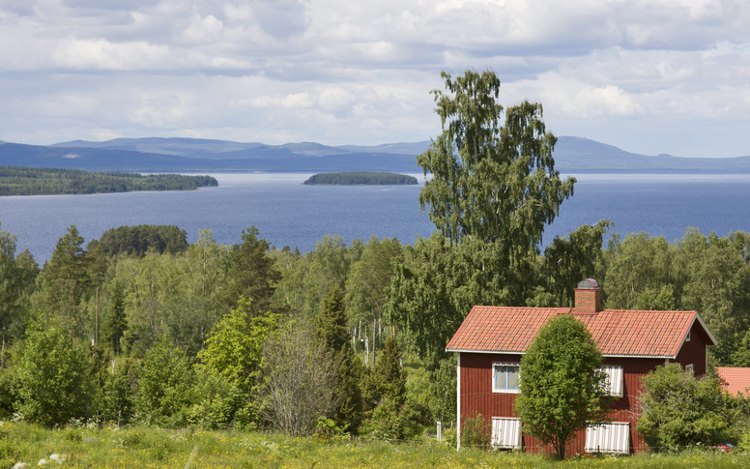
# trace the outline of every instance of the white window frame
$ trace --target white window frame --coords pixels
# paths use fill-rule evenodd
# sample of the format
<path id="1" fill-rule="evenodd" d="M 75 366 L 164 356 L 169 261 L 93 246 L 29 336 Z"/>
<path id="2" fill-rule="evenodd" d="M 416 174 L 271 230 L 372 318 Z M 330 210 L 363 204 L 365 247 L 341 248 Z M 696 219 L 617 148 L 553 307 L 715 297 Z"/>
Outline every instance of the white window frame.
<path id="1" fill-rule="evenodd" d="M 493 362 L 491 370 L 492 378 L 492 393 L 503 393 L 516 394 L 520 393 L 520 362 Z M 516 389 L 499 388 L 496 381 L 497 377 L 496 368 L 500 366 L 516 367 L 518 370 L 518 375 L 519 387 Z"/>
<path id="2" fill-rule="evenodd" d="M 691 329 L 689 329 L 686 336 L 685 341 L 686 342 L 690 342 L 691 340 Z"/>
<path id="3" fill-rule="evenodd" d="M 522 445 L 522 424 L 520 418 L 498 417 L 492 417 L 491 438 L 491 446 L 496 449 L 521 449 Z M 496 432 L 499 428 L 514 430 L 513 434 L 500 438 Z"/>
<path id="4" fill-rule="evenodd" d="M 694 369 L 694 364 L 692 363 L 688 363 L 690 364 L 685 365 L 684 370 L 689 373 L 693 375 L 695 374 Z"/>
<path id="5" fill-rule="evenodd" d="M 626 454 L 630 454 L 630 426 L 629 422 L 611 422 L 606 424 L 587 425 L 586 430 L 586 435 L 585 452 L 590 453 L 605 453 Z M 615 438 L 616 435 L 620 437 L 618 442 Z M 601 440 L 604 440 L 604 446 L 601 445 Z M 593 434 L 593 432 L 605 432 L 603 433 Z"/>
<path id="6" fill-rule="evenodd" d="M 603 385 L 606 395 L 617 397 L 624 397 L 624 370 L 622 365 L 605 365 L 598 370 L 605 374 L 606 378 Z M 613 371 L 617 374 L 617 379 L 613 379 Z"/>

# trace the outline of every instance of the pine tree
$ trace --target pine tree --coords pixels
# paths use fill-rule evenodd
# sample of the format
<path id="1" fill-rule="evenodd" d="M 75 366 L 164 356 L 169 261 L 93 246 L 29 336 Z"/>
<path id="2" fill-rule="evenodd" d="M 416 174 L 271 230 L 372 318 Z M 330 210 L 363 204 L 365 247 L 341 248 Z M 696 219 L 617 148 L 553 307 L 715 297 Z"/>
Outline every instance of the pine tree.
<path id="1" fill-rule="evenodd" d="M 389 337 L 384 344 L 384 348 L 375 366 L 371 377 L 372 387 L 372 400 L 377 404 L 387 399 L 395 402 L 399 409 L 404 404 L 406 393 L 406 374 L 401 363 L 401 354 L 398 343 L 394 337 Z"/>
<path id="2" fill-rule="evenodd" d="M 80 235 L 75 225 L 71 225 L 65 235 L 59 239 L 50 259 L 40 275 L 41 285 L 41 303 L 36 307 L 48 315 L 53 314 L 60 316 L 73 337 L 80 337 L 84 331 L 84 318 L 81 312 L 80 303 L 90 285 L 90 280 L 88 268 L 89 258 L 83 246 L 84 239 Z"/>
<path id="3" fill-rule="evenodd" d="M 347 323 L 343 301 L 343 292 L 338 288 L 334 286 L 323 299 L 316 326 L 316 333 L 319 339 L 330 352 L 334 365 L 335 374 L 333 394 L 334 408 L 329 416 L 339 427 L 346 428 L 351 432 L 356 433 L 362 418 L 362 399 L 359 384 L 362 372 L 362 366 L 355 356 L 348 339 Z"/>
<path id="4" fill-rule="evenodd" d="M 127 327 L 127 323 L 125 315 L 125 296 L 122 285 L 117 281 L 115 281 L 112 288 L 110 313 L 108 318 L 108 322 L 105 325 L 105 339 L 110 344 L 115 355 L 119 355 L 121 351 L 121 346 L 120 341 Z"/>
<path id="5" fill-rule="evenodd" d="M 260 238 L 258 229 L 253 226 L 244 230 L 242 234 L 242 243 L 238 245 L 231 251 L 228 275 L 228 286 L 226 294 L 227 305 L 234 306 L 239 298 L 251 299 L 255 310 L 261 312 L 269 311 L 270 299 L 274 292 L 280 276 L 274 265 L 274 261 L 268 254 L 270 246 L 268 242 Z"/>

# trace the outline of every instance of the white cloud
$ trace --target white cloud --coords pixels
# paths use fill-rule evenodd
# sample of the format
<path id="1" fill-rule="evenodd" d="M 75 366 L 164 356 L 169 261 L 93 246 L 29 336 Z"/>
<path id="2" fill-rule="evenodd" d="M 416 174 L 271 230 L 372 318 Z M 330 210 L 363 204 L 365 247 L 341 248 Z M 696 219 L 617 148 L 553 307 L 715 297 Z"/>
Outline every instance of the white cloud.
<path id="1" fill-rule="evenodd" d="M 221 20 L 212 15 L 202 16 L 194 15 L 189 26 L 183 31 L 183 36 L 189 41 L 198 43 L 206 41 L 214 41 L 219 37 L 224 29 L 224 26 Z"/>
<path id="2" fill-rule="evenodd" d="M 114 43 L 103 39 L 89 40 L 72 39 L 61 41 L 54 54 L 55 64 L 64 68 L 79 69 L 101 69 L 126 70 L 156 68 L 161 68 L 162 64 L 170 57 L 169 47 L 140 42 Z"/>
<path id="3" fill-rule="evenodd" d="M 0 95 L 5 111 L 0 117 L 0 139 L 43 143 L 80 138 L 173 134 L 185 134 L 244 140 L 315 140 L 331 143 L 369 143 L 430 138 L 440 130 L 428 90 L 441 87 L 440 69 L 458 73 L 467 68 L 496 70 L 503 82 L 501 98 L 505 105 L 524 99 L 541 100 L 556 132 L 574 131 L 585 136 L 616 136 L 617 129 L 635 129 L 633 122 L 648 122 L 648 132 L 663 128 L 665 137 L 679 134 L 673 126 L 682 121 L 686 133 L 699 134 L 695 128 L 732 128 L 750 116 L 750 16 L 747 0 L 571 0 L 563 3 L 540 0 L 393 0 L 341 2 L 337 0 L 190 0 L 112 0 L 9 0 L 0 3 L 0 42 L 9 46 L 0 48 Z M 741 137 L 716 140 L 726 154 L 750 153 Z M 658 148 L 673 153 L 698 148 L 673 138 L 674 148 Z"/>

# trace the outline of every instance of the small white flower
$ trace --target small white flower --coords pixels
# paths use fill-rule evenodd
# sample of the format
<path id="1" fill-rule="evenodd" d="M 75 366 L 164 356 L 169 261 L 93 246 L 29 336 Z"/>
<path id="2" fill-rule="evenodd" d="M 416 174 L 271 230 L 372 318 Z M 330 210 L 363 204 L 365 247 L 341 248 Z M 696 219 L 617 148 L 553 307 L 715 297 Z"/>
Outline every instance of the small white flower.
<path id="1" fill-rule="evenodd" d="M 49 462 L 45 459 L 43 458 L 39 460 L 37 465 L 39 466 L 43 466 L 47 464 Z"/>
<path id="2" fill-rule="evenodd" d="M 49 456 L 49 460 L 57 463 L 60 464 L 64 461 L 64 456 L 56 453 L 54 453 Z"/>
<path id="3" fill-rule="evenodd" d="M 22 469 L 27 468 L 29 464 L 24 462 L 18 462 L 12 466 L 12 469 Z"/>

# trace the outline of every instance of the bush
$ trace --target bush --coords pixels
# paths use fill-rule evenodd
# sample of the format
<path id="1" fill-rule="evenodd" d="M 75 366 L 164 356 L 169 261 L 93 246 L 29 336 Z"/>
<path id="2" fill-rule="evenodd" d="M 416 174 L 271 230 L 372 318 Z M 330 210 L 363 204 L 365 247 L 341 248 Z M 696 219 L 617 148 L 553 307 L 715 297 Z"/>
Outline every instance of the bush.
<path id="1" fill-rule="evenodd" d="M 736 450 L 745 453 L 750 453 L 750 432 L 745 433 L 740 436 L 736 449 Z"/>
<path id="2" fill-rule="evenodd" d="M 421 433 L 423 426 L 421 421 L 424 409 L 420 412 L 417 407 L 408 402 L 404 404 L 400 405 L 396 399 L 386 396 L 374 410 L 370 419 L 366 421 L 362 426 L 362 432 L 371 438 L 384 440 L 397 441 L 412 439 Z"/>
<path id="3" fill-rule="evenodd" d="M 193 391 L 197 401 L 187 411 L 187 419 L 190 424 L 200 425 L 201 429 L 209 429 L 226 428 L 234 419 L 243 402 L 242 393 L 231 383 L 227 381 L 217 372 L 203 365 L 196 365 L 195 370 L 196 381 Z"/>
<path id="4" fill-rule="evenodd" d="M 167 338 L 163 338 L 147 352 L 139 376 L 138 390 L 135 405 L 137 415 L 144 422 L 167 426 L 179 426 L 185 424 L 185 411 L 192 401 L 191 396 L 192 370 L 183 352 L 178 348 L 172 346 Z"/>
<path id="5" fill-rule="evenodd" d="M 16 400 L 17 388 L 16 372 L 12 367 L 4 368 L 0 367 L 0 420 L 12 417 L 14 404 Z"/>
<path id="6" fill-rule="evenodd" d="M 333 381 L 336 375 L 333 367 L 331 354 L 323 345 L 319 343 L 305 323 L 289 322 L 274 336 L 267 341 L 263 349 L 263 353 L 268 378 L 264 393 L 267 404 L 264 409 L 264 417 L 273 427 L 296 436 L 310 434 L 314 431 L 320 416 L 328 415 L 336 407 L 333 398 Z"/>
<path id="7" fill-rule="evenodd" d="M 9 437 L 8 433 L 1 428 L 0 429 L 0 467 L 11 467 L 15 463 L 17 455 L 14 446 Z"/>
<path id="8" fill-rule="evenodd" d="M 414 405 L 423 408 L 422 419 L 424 424 L 433 427 L 438 420 L 442 421 L 444 425 L 449 425 L 456 420 L 456 365 L 455 356 L 441 361 L 437 368 L 433 370 L 416 369 L 410 370 L 407 385 L 406 399 Z"/>
<path id="9" fill-rule="evenodd" d="M 100 412 L 101 421 L 114 423 L 118 425 L 127 424 L 130 420 L 133 414 L 136 378 L 132 367 L 127 359 L 120 359 L 118 360 L 113 360 L 111 367 L 104 379 L 104 383 L 101 391 Z"/>
<path id="10" fill-rule="evenodd" d="M 92 414 L 95 389 L 91 371 L 92 367 L 87 350 L 82 344 L 71 342 L 66 332 L 58 324 L 44 325 L 38 324 L 33 326 L 23 345 L 17 369 L 18 395 L 16 410 L 22 414 L 26 420 L 48 426 L 63 425 L 73 419 L 88 419 Z"/>
<path id="11" fill-rule="evenodd" d="M 334 420 L 330 419 L 331 418 L 320 417 L 316 425 L 313 435 L 316 439 L 326 441 L 347 440 L 350 438 L 350 434 L 346 430 L 346 428 L 339 427 Z"/>
<path id="12" fill-rule="evenodd" d="M 685 372 L 679 364 L 671 363 L 652 372 L 643 379 L 644 391 L 640 399 L 642 413 L 638 420 L 637 428 L 652 449 L 672 451 L 691 446 L 713 445 L 720 441 L 728 426 L 727 418 L 723 415 L 724 403 L 719 382 L 715 376 L 707 376 L 697 380 L 691 373 Z"/>
<path id="13" fill-rule="evenodd" d="M 468 418 L 463 421 L 460 435 L 462 447 L 471 447 L 486 450 L 490 449 L 491 439 L 489 426 L 485 421 L 482 415 L 480 414 L 473 418 Z"/>

